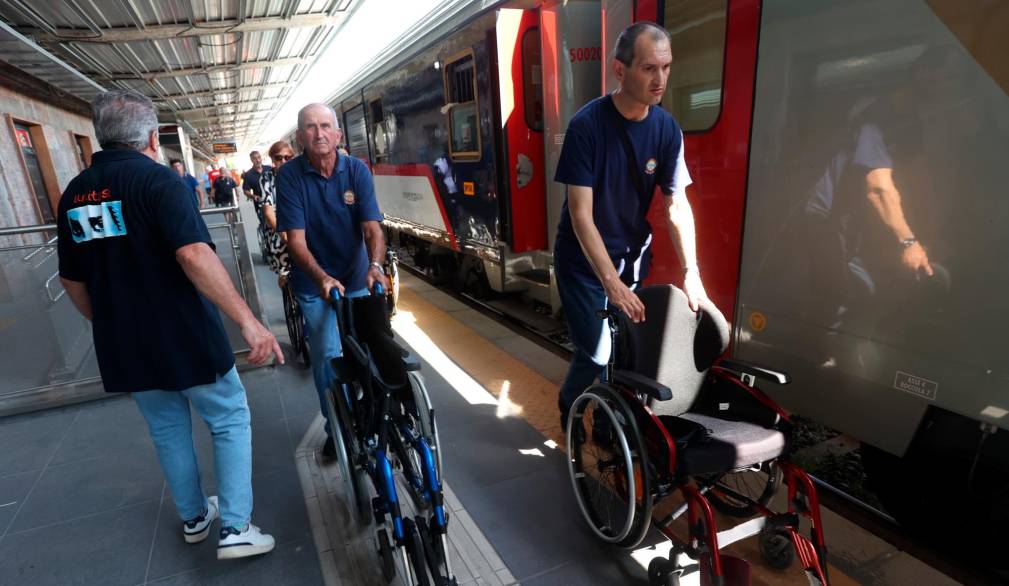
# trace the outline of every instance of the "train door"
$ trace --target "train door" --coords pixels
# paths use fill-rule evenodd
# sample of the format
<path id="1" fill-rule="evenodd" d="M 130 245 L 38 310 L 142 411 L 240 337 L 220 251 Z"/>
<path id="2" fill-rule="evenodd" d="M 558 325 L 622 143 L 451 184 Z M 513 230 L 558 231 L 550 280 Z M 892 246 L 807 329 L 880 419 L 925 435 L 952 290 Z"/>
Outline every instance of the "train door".
<path id="1" fill-rule="evenodd" d="M 518 254 L 546 249 L 548 237 L 546 201 L 546 185 L 543 134 L 543 84 L 539 14 L 539 10 L 501 9 L 496 24 L 500 113 L 504 139 L 505 173 L 507 177 L 507 204 L 502 211 L 510 231 L 507 241 L 513 254 Z"/>
<path id="2" fill-rule="evenodd" d="M 760 5 L 758 0 L 637 0 L 631 19 L 622 20 L 627 11 L 628 0 L 604 0 L 604 10 L 608 17 L 605 44 L 610 49 L 627 21 L 652 20 L 670 31 L 673 62 L 662 106 L 674 115 L 684 130 L 686 164 L 694 182 L 688 192 L 696 224 L 699 266 L 707 293 L 728 319 L 733 319 L 738 278 L 746 181 Z M 665 236 L 665 217 L 662 197 L 656 197 L 648 216 L 656 234 L 653 245 L 653 261 L 649 281 L 680 284 L 682 269 L 669 238 Z M 617 89 L 612 75 L 607 75 L 605 91 Z"/>
<path id="3" fill-rule="evenodd" d="M 543 63 L 544 133 L 545 151 L 546 209 L 548 248 L 552 252 L 565 195 L 565 186 L 553 181 L 568 123 L 577 111 L 588 102 L 600 95 L 601 81 L 601 2 L 597 0 L 550 0 L 541 6 L 541 36 Z M 556 294 L 556 286 L 551 282 L 551 305 L 555 312 L 561 307 Z"/>

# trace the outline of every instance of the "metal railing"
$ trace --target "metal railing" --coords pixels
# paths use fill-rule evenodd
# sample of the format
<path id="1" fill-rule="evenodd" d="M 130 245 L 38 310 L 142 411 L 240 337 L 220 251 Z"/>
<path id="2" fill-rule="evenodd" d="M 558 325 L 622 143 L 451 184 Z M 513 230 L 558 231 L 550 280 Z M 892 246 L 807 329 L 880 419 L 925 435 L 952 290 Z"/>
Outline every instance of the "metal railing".
<path id="1" fill-rule="evenodd" d="M 104 396 L 94 350 L 90 323 L 77 312 L 60 283 L 56 250 L 56 224 L 0 228 L 0 371 L 0 416 L 87 400 Z M 220 217 L 220 221 L 207 224 L 219 256 L 237 288 L 256 316 L 265 321 L 264 314 L 239 206 L 200 209 L 201 215 Z M 237 327 L 225 318 L 224 323 L 238 359 L 249 351 Z"/>

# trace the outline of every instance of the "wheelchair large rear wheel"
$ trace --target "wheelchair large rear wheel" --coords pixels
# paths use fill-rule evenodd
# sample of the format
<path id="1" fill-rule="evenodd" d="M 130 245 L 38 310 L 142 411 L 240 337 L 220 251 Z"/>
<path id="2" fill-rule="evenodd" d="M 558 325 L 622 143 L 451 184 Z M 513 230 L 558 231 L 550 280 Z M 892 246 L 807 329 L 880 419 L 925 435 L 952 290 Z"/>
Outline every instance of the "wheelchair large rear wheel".
<path id="1" fill-rule="evenodd" d="M 782 482 L 782 472 L 774 461 L 762 463 L 760 467 L 726 473 L 720 477 L 709 477 L 701 480 L 709 484 L 713 482 L 714 490 L 710 491 L 706 496 L 715 509 L 726 515 L 741 518 L 748 518 L 758 514 L 754 502 L 766 507 L 776 493 Z"/>
<path id="2" fill-rule="evenodd" d="M 642 541 L 650 526 L 653 502 L 647 452 L 633 412 L 620 392 L 604 383 L 590 388 L 576 399 L 569 414 L 567 434 L 567 451 L 569 458 L 569 472 L 577 501 L 584 518 L 595 535 L 602 541 L 626 548 L 634 547 Z"/>
<path id="3" fill-rule="evenodd" d="M 301 356 L 302 360 L 306 365 L 310 365 L 310 360 L 309 351 L 305 334 L 304 319 L 299 305 L 289 284 L 283 288 L 283 303 L 286 323 L 290 341 L 295 354 Z"/>
<path id="4" fill-rule="evenodd" d="M 366 458 L 365 447 L 359 439 L 350 411 L 346 395 L 341 385 L 336 384 L 329 394 L 331 399 L 330 405 L 334 411 L 337 429 L 333 430 L 338 442 L 338 459 L 342 473 L 351 488 L 348 500 L 348 507 L 353 515 L 355 515 L 360 525 L 365 527 L 371 524 L 373 517 L 369 488 L 370 479 L 364 467 Z M 337 392 L 343 397 L 333 397 Z"/>
<path id="5" fill-rule="evenodd" d="M 441 462 L 441 456 L 438 443 L 438 435 L 434 420 L 434 412 L 422 378 L 419 373 L 411 371 L 408 375 L 411 394 L 400 403 L 402 410 L 401 416 L 413 433 L 423 438 L 431 451 L 433 457 L 435 472 L 439 486 L 443 481 Z M 410 496 L 417 511 L 427 510 L 431 505 L 425 494 L 423 457 L 415 445 L 404 438 L 391 437 L 394 451 L 402 461 L 403 474 L 399 476 L 402 485 Z M 410 481 L 411 474 L 415 482 Z M 422 482 L 419 487 L 417 481 Z"/>

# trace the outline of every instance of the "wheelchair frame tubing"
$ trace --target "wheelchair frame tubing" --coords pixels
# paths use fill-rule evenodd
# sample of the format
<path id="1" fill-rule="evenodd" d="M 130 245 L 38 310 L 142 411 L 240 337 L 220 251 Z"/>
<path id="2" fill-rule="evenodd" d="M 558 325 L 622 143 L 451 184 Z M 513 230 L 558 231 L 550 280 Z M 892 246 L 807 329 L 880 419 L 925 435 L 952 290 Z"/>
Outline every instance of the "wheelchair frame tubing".
<path id="1" fill-rule="evenodd" d="M 828 584 L 826 561 L 827 554 L 823 532 L 822 520 L 818 494 L 812 480 L 805 471 L 787 460 L 779 460 L 778 464 L 784 475 L 788 488 L 788 501 L 789 513 L 805 516 L 811 520 L 810 539 L 797 532 L 798 526 L 789 530 L 797 553 L 807 572 L 812 572 L 824 585 Z M 803 494 L 808 500 L 808 510 L 800 510 L 797 499 L 798 494 Z"/>
<path id="2" fill-rule="evenodd" d="M 380 492 L 387 510 L 392 519 L 393 527 L 393 536 L 397 546 L 405 545 L 405 535 L 401 511 L 397 494 L 392 466 L 384 448 L 376 448 L 374 453 L 377 482 L 377 487 L 381 488 Z"/>

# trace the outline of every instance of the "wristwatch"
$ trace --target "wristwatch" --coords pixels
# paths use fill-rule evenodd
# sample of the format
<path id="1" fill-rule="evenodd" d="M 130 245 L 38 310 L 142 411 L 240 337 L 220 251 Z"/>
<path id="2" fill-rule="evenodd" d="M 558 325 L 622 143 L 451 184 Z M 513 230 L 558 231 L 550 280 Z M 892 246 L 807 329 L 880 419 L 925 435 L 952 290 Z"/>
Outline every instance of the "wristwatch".
<path id="1" fill-rule="evenodd" d="M 684 276 L 691 272 L 698 272 L 698 265 L 694 264 L 693 265 L 689 265 L 684 267 L 683 270 Z"/>
<path id="2" fill-rule="evenodd" d="M 900 240 L 900 245 L 901 243 L 902 248 L 908 248 L 912 246 L 918 242 L 916 238 L 912 236 L 912 237 Z"/>
<path id="3" fill-rule="evenodd" d="M 384 269 L 381 263 L 380 263 L 376 261 L 371 261 L 370 264 L 370 268 L 374 268 L 378 270 L 380 273 L 384 273 Z"/>

